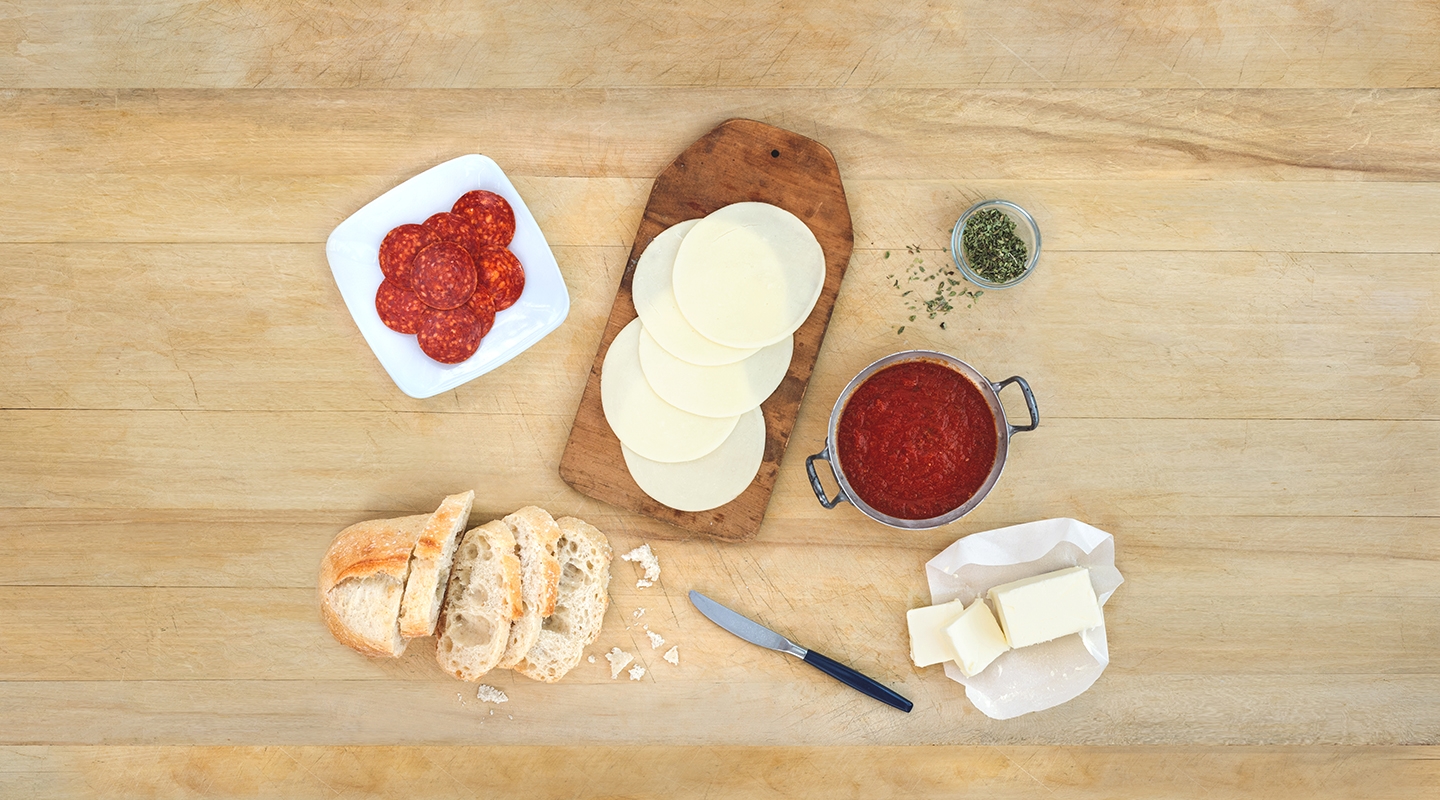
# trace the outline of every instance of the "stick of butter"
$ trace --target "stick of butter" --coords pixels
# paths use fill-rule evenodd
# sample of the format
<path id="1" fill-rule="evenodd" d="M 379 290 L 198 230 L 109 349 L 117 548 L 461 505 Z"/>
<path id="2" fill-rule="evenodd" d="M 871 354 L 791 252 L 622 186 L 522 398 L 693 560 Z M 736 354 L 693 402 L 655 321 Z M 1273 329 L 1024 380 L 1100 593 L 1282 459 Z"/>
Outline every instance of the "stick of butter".
<path id="1" fill-rule="evenodd" d="M 1086 568 L 1073 567 L 1004 584 L 990 589 L 989 596 L 1010 646 L 1018 648 L 1040 643 L 1102 625 L 1103 617 Z"/>
<path id="2" fill-rule="evenodd" d="M 964 605 L 959 600 L 923 608 L 912 609 L 907 612 L 907 621 L 909 629 L 911 657 L 918 668 L 956 659 L 956 654 L 948 636 L 943 631 L 964 612 Z"/>
<path id="3" fill-rule="evenodd" d="M 998 656 L 1011 649 L 1001 629 L 983 599 L 979 598 L 944 630 L 952 645 L 957 665 L 966 677 L 973 677 L 989 666 Z"/>

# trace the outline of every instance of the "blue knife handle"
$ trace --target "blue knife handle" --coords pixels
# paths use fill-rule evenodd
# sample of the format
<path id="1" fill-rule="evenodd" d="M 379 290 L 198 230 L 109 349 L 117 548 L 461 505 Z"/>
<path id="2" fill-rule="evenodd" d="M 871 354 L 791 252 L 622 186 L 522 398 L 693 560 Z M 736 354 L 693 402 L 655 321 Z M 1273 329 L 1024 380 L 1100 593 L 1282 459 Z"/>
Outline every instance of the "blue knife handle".
<path id="1" fill-rule="evenodd" d="M 851 687 L 871 697 L 908 713 L 913 709 L 913 702 L 874 680 L 851 668 L 835 661 L 813 650 L 808 650 L 803 660 L 830 676 Z"/>

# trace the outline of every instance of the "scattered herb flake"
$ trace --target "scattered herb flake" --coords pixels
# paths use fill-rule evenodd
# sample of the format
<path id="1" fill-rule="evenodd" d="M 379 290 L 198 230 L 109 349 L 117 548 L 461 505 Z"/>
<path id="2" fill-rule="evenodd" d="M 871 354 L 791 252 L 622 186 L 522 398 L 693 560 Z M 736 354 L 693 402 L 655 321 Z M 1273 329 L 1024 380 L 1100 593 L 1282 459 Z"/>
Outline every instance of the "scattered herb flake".
<path id="1" fill-rule="evenodd" d="M 922 312 L 928 319 L 935 320 L 953 311 L 956 306 L 950 301 L 962 297 L 966 302 L 966 308 L 973 308 L 975 300 L 982 294 L 981 290 L 969 288 L 954 266 L 942 263 L 931 269 L 925 268 L 921 246 L 908 244 L 905 251 L 913 256 L 905 272 L 904 281 L 909 287 L 902 286 L 894 271 L 885 277 L 894 289 L 903 289 L 900 296 L 905 302 L 905 309 L 909 312 L 908 321 L 913 323 Z M 920 284 L 924 291 L 917 296 L 915 284 Z M 903 333 L 908 326 L 899 326 L 897 334 Z M 940 329 L 945 330 L 947 326 L 943 320 L 939 324 Z M 891 251 L 884 251 L 886 259 Z"/>

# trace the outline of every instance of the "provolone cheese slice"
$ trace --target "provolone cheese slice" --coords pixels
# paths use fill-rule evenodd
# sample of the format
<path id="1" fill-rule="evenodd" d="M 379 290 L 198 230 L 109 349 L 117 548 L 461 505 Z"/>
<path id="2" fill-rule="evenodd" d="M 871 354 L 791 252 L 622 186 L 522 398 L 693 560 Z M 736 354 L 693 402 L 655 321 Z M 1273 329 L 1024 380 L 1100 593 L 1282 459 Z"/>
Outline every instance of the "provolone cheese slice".
<path id="1" fill-rule="evenodd" d="M 632 283 L 633 301 L 645 328 L 660 346 L 682 360 L 699 365 L 718 365 L 738 362 L 757 351 L 753 348 L 734 348 L 719 344 L 704 337 L 684 318 L 675 302 L 672 286 L 672 276 L 675 258 L 685 234 L 698 223 L 698 219 L 684 221 L 668 228 L 651 241 L 638 260 Z"/>
<path id="2" fill-rule="evenodd" d="M 693 460 L 712 452 L 723 443 L 736 426 L 738 416 L 723 418 L 699 416 L 682 410 L 668 403 L 655 393 L 645 378 L 639 361 L 638 344 L 643 324 L 637 319 L 626 326 L 611 343 L 602 366 L 601 387 L 602 409 L 608 423 L 622 443 L 646 458 L 658 462 L 676 462 Z"/>
<path id="3" fill-rule="evenodd" d="M 753 355 L 739 362 L 716 366 L 699 366 L 680 360 L 661 347 L 645 327 L 640 334 L 638 351 L 642 370 L 652 389 L 665 401 L 685 411 L 707 417 L 732 417 L 759 406 L 780 384 L 788 370 L 793 351 L 793 336 L 787 336 L 780 342 L 760 349 Z"/>
<path id="4" fill-rule="evenodd" d="M 699 459 L 680 463 L 662 463 L 647 459 L 622 444 L 622 451 L 628 469 L 636 482 L 645 493 L 660 503 L 678 510 L 691 512 L 708 510 L 725 504 L 739 496 L 755 477 L 762 462 L 765 448 L 766 430 L 763 412 L 756 408 L 743 415 L 729 437 L 713 452 Z"/>
<path id="5" fill-rule="evenodd" d="M 744 202 L 725 206 L 706 217 L 684 235 L 675 259 L 672 282 L 676 303 L 686 320 L 705 338 L 735 348 L 761 347 L 781 341 L 800 327 L 818 301 L 826 274 L 824 253 L 814 234 L 798 217 L 771 204 Z"/>

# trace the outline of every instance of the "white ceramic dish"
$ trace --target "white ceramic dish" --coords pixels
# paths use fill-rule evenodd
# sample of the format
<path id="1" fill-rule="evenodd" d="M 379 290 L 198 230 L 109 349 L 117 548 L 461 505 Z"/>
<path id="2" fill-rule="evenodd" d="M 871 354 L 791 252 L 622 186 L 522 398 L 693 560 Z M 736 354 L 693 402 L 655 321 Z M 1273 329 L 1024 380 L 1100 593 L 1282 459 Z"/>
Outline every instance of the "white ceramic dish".
<path id="1" fill-rule="evenodd" d="M 341 295 L 367 343 L 397 386 L 407 395 L 422 399 L 451 390 L 504 364 L 557 328 L 568 315 L 570 300 L 557 263 L 535 219 L 503 171 L 492 159 L 476 153 L 447 161 L 409 179 L 376 198 L 341 223 L 327 239 L 326 254 Z M 503 196 L 513 207 L 517 229 L 510 247 L 525 269 L 526 284 L 517 304 L 497 314 L 495 324 L 472 357 L 453 366 L 436 362 L 421 352 L 415 336 L 394 332 L 382 324 L 374 305 L 376 291 L 383 279 L 378 260 L 379 244 L 391 229 L 405 223 L 421 223 L 432 214 L 448 210 L 462 194 L 480 188 Z"/>

